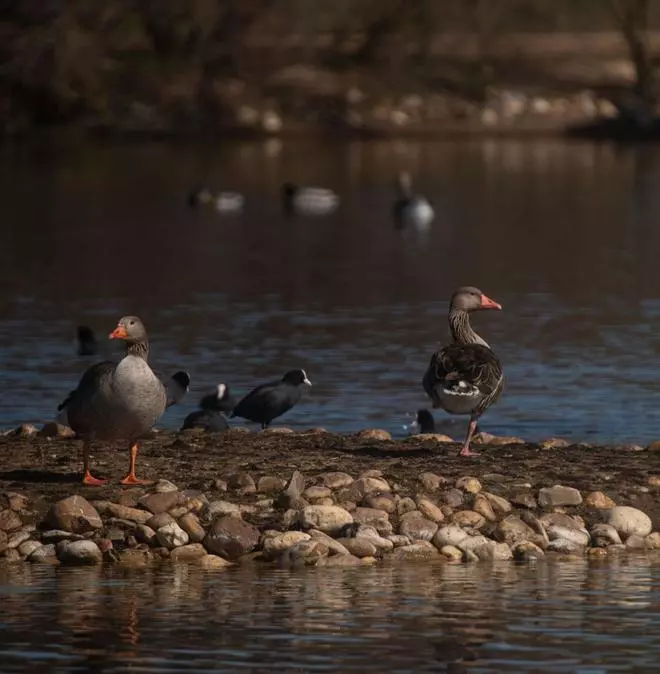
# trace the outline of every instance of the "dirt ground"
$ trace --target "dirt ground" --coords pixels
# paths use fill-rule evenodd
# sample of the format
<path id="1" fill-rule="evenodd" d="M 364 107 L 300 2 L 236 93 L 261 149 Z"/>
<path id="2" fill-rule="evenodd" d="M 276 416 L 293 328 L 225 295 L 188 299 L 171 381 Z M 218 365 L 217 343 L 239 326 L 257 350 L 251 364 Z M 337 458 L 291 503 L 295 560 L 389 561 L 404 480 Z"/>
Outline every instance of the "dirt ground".
<path id="1" fill-rule="evenodd" d="M 653 478 L 660 473 L 660 453 L 598 446 L 590 447 L 578 445 L 547 450 L 533 444 L 496 446 L 486 445 L 475 446 L 482 454 L 478 457 L 459 457 L 456 443 L 441 443 L 418 436 L 401 441 L 377 441 L 322 432 L 297 433 L 243 432 L 233 430 L 223 434 L 157 432 L 143 442 L 137 465 L 137 476 L 150 479 L 166 478 L 181 488 L 201 489 L 211 498 L 236 498 L 222 495 L 215 481 L 238 471 L 248 471 L 255 480 L 264 475 L 274 475 L 288 479 L 294 470 L 300 470 L 312 484 L 314 476 L 325 471 L 344 471 L 355 477 L 370 469 L 379 469 L 397 490 L 414 494 L 419 490 L 418 475 L 426 470 L 434 472 L 452 481 L 461 476 L 470 475 L 479 478 L 487 490 L 504 495 L 512 484 L 528 483 L 533 489 L 560 484 L 579 488 L 584 495 L 591 491 L 603 491 L 620 505 L 633 505 L 647 512 L 656 523 L 660 523 L 660 489 Z M 38 511 L 56 499 L 76 493 L 95 499 L 116 500 L 129 489 L 118 484 L 128 468 L 127 447 L 98 446 L 93 449 L 92 472 L 112 481 L 103 487 L 88 487 L 81 484 L 81 441 L 69 438 L 59 438 L 2 436 L 0 440 L 0 491 L 19 491 L 31 496 Z M 239 497 L 243 503 L 259 497 L 254 495 Z M 138 496 L 141 488 L 132 487 L 132 491 Z"/>

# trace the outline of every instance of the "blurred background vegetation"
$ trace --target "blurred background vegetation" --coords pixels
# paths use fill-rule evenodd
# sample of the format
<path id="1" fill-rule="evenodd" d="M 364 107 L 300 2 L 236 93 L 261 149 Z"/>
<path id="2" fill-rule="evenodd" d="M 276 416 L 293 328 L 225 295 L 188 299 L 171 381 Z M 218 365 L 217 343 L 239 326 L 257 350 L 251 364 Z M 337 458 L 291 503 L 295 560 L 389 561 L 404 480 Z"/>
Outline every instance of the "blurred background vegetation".
<path id="1" fill-rule="evenodd" d="M 364 99 L 398 93 L 444 92 L 478 104 L 486 99 L 492 86 L 517 86 L 558 90 L 600 86 L 628 87 L 644 104 L 655 105 L 653 39 L 660 24 L 660 2 L 641 0 L 0 0 L 0 128 L 4 134 L 25 132 L 38 127 L 71 127 L 83 129 L 185 133 L 212 132 L 235 127 L 252 128 L 258 118 L 265 131 L 280 131 L 282 115 L 331 128 L 347 123 L 347 107 Z M 622 58 L 631 68 L 605 71 L 598 64 Z M 266 108 L 279 116 L 262 119 Z"/>

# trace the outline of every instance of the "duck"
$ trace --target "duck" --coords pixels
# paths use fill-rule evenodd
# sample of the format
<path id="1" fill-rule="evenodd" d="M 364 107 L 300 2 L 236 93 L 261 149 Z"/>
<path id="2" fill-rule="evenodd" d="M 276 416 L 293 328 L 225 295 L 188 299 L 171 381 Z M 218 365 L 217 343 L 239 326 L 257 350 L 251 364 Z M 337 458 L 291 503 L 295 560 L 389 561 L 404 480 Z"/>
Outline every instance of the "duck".
<path id="1" fill-rule="evenodd" d="M 260 423 L 262 429 L 267 428 L 272 421 L 292 408 L 301 400 L 305 387 L 312 387 L 311 383 L 304 369 L 294 369 L 286 372 L 281 380 L 272 381 L 257 387 L 240 400 L 232 412 L 231 417 L 241 417 L 253 422 Z"/>
<path id="2" fill-rule="evenodd" d="M 449 308 L 448 319 L 453 342 L 433 354 L 422 381 L 423 389 L 432 401 L 434 408 L 441 408 L 451 414 L 470 415 L 466 437 L 460 452 L 460 456 L 474 456 L 479 454 L 470 450 L 470 443 L 476 429 L 478 419 L 501 395 L 504 381 L 502 365 L 488 343 L 472 329 L 469 313 L 480 310 L 501 310 L 502 306 L 487 296 L 476 287 L 465 286 L 457 289 L 452 295 Z"/>
<path id="3" fill-rule="evenodd" d="M 188 373 L 177 374 L 168 388 L 161 382 L 148 365 L 149 342 L 146 328 L 138 316 L 123 316 L 118 322 L 116 327 L 109 335 L 109 339 L 122 339 L 126 347 L 126 354 L 119 362 L 105 361 L 97 363 L 86 370 L 82 376 L 77 387 L 58 407 L 66 422 L 83 441 L 83 485 L 99 486 L 108 482 L 92 475 L 90 471 L 90 444 L 94 441 L 113 442 L 124 440 L 129 442 L 129 469 L 121 484 L 126 485 L 137 485 L 150 483 L 136 477 L 135 470 L 140 438 L 149 432 L 168 406 L 179 400 L 187 390 L 190 380 Z"/>
<path id="4" fill-rule="evenodd" d="M 398 176 L 398 182 L 399 196 L 394 205 L 394 218 L 397 229 L 404 229 L 407 227 L 413 227 L 419 230 L 427 230 L 435 216 L 434 209 L 426 197 L 414 194 L 412 190 L 412 179 L 410 175 L 407 171 L 401 171 Z"/>
<path id="5" fill-rule="evenodd" d="M 200 408 L 187 415 L 180 430 L 185 430 L 191 428 L 201 428 L 209 432 L 217 432 L 227 430 L 229 427 L 225 414 L 231 413 L 235 405 L 235 401 L 231 394 L 228 385 L 220 382 L 214 392 L 202 397 L 199 404 Z"/>
<path id="6" fill-rule="evenodd" d="M 214 194 L 208 187 L 201 187 L 191 191 L 188 196 L 188 205 L 192 208 L 196 208 L 200 206 L 208 206 L 213 208 L 220 213 L 228 214 L 237 213 L 243 210 L 245 198 L 242 194 L 231 191 L 221 191 Z"/>
<path id="7" fill-rule="evenodd" d="M 429 410 L 423 408 L 417 411 L 415 420 L 411 426 L 418 428 L 418 432 L 421 434 L 436 434 L 435 421 L 433 415 Z"/>
<path id="8" fill-rule="evenodd" d="M 77 353 L 81 356 L 96 355 L 98 352 L 98 344 L 93 330 L 88 325 L 79 325 L 77 328 Z"/>
<path id="9" fill-rule="evenodd" d="M 282 187 L 282 196 L 284 212 L 288 214 L 298 213 L 302 214 L 319 215 L 325 215 L 331 213 L 338 207 L 340 199 L 338 195 L 331 189 L 318 187 L 302 187 L 287 181 Z"/>

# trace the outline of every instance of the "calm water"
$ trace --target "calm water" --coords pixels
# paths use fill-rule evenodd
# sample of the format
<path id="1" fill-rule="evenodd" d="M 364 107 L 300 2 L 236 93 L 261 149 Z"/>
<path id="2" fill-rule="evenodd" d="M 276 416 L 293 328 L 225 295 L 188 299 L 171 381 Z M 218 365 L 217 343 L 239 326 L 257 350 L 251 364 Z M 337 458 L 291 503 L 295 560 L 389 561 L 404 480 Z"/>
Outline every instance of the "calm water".
<path id="1" fill-rule="evenodd" d="M 303 673 L 408 672 L 594 674 L 621 672 L 656 672 L 660 651 L 660 566 L 638 560 L 630 566 L 623 563 L 554 562 L 535 565 L 410 565 L 361 569 L 332 569 L 256 572 L 249 567 L 216 574 L 185 567 L 131 572 L 118 570 L 43 568 L 27 565 L 0 568 L 0 664 L 3 674 L 34 672 L 202 672 L 271 671 Z"/>
<path id="2" fill-rule="evenodd" d="M 65 151 L 5 149 L 0 156 L 0 427 L 47 420 L 89 362 L 74 355 L 74 326 L 83 321 L 105 336 L 123 313 L 142 315 L 152 337 L 152 363 L 163 375 L 185 367 L 194 376 L 191 397 L 164 417 L 161 425 L 175 428 L 207 389 L 224 380 L 239 394 L 294 367 L 304 367 L 315 384 L 311 396 L 281 421 L 294 427 L 321 426 L 343 432 L 378 425 L 402 436 L 409 415 L 426 402 L 419 381 L 437 341 L 447 339 L 446 301 L 456 285 L 475 284 L 504 305 L 504 312 L 478 315 L 476 325 L 503 359 L 507 380 L 506 394 L 482 421 L 484 430 L 533 438 L 559 435 L 579 440 L 646 441 L 660 437 L 656 412 L 660 398 L 660 276 L 656 270 L 660 241 L 660 149 L 626 149 L 556 141 L 310 143 L 274 142 L 195 147 L 163 144 L 84 147 Z M 411 169 L 419 190 L 433 199 L 439 215 L 429 236 L 401 235 L 392 228 L 393 178 L 398 167 Z M 331 186 L 343 195 L 343 206 L 332 217 L 285 219 L 279 209 L 278 186 L 287 180 Z M 197 181 L 246 193 L 246 213 L 234 218 L 189 211 L 184 200 L 188 190 Z"/>

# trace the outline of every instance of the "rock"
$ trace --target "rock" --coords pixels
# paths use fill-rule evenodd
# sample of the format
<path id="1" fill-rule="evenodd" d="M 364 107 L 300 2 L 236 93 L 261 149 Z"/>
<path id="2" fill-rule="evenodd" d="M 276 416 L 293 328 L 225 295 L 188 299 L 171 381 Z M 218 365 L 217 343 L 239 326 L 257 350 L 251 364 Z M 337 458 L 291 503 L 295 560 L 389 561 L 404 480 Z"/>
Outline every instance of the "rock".
<path id="1" fill-rule="evenodd" d="M 284 551 L 295 545 L 301 541 L 311 540 L 311 536 L 307 533 L 298 531 L 289 531 L 265 539 L 262 544 L 264 555 L 270 559 L 275 559 Z"/>
<path id="2" fill-rule="evenodd" d="M 83 538 L 82 535 L 62 530 L 49 530 L 41 533 L 40 538 L 42 543 L 56 543 L 62 540 L 79 540 Z M 122 539 L 123 537 L 123 531 L 122 533 Z"/>
<path id="3" fill-rule="evenodd" d="M 257 493 L 257 488 L 255 482 L 251 475 L 247 472 L 241 471 L 230 475 L 227 479 L 227 483 L 228 489 L 234 491 L 240 495 L 247 495 Z"/>
<path id="4" fill-rule="evenodd" d="M 417 505 L 422 515 L 427 519 L 437 524 L 444 521 L 444 515 L 441 509 L 428 498 L 419 498 L 417 501 Z"/>
<path id="5" fill-rule="evenodd" d="M 23 525 L 21 518 L 12 510 L 7 509 L 0 511 L 0 531 L 9 532 L 19 530 Z"/>
<path id="6" fill-rule="evenodd" d="M 56 559 L 56 548 L 55 544 L 51 543 L 50 544 L 42 545 L 35 549 L 26 559 L 31 562 L 35 562 L 50 561 Z"/>
<path id="7" fill-rule="evenodd" d="M 487 492 L 483 492 L 480 494 L 487 499 L 495 513 L 499 515 L 507 515 L 513 510 L 511 503 L 506 499 L 497 495 Z M 475 507 L 473 505 L 473 509 L 478 512 Z"/>
<path id="8" fill-rule="evenodd" d="M 321 542 L 312 539 L 308 540 L 300 541 L 291 547 L 283 551 L 279 558 L 279 563 L 285 566 L 314 565 L 322 558 L 327 556 L 328 550 Z"/>
<path id="9" fill-rule="evenodd" d="M 294 509 L 288 509 L 282 516 L 282 528 L 285 530 L 291 530 L 296 528 L 299 526 L 300 512 Z"/>
<path id="10" fill-rule="evenodd" d="M 392 437 L 390 433 L 384 430 L 380 429 L 363 429 L 356 434 L 357 439 L 362 440 L 370 440 L 385 441 L 392 440 Z"/>
<path id="11" fill-rule="evenodd" d="M 474 498 L 472 504 L 472 510 L 479 514 L 487 520 L 493 522 L 497 521 L 497 517 L 492 506 L 490 501 L 482 494 L 477 494 Z"/>
<path id="12" fill-rule="evenodd" d="M 172 522 L 156 530 L 156 534 L 159 544 L 171 550 L 178 547 L 185 546 L 189 541 L 189 536 L 176 522 Z"/>
<path id="13" fill-rule="evenodd" d="M 103 523 L 99 514 L 95 507 L 90 504 L 86 499 L 80 496 L 75 495 L 63 499 L 52 505 L 46 515 L 44 522 L 49 528 L 56 529 L 60 529 L 77 533 L 83 533 L 102 528 Z"/>
<path id="14" fill-rule="evenodd" d="M 159 479 L 154 486 L 153 490 L 157 493 L 175 492 L 178 491 L 178 487 L 170 481 L 165 479 Z"/>
<path id="15" fill-rule="evenodd" d="M 585 547 L 590 543 L 590 537 L 587 531 L 583 529 L 571 528 L 558 525 L 552 525 L 546 529 L 551 541 L 561 539 L 568 541 L 576 546 Z"/>
<path id="16" fill-rule="evenodd" d="M 350 554 L 344 555 L 334 555 L 336 556 L 322 558 L 318 561 L 317 566 L 332 567 L 347 567 L 362 566 L 364 562 L 363 560 Z"/>
<path id="17" fill-rule="evenodd" d="M 353 555 L 359 558 L 368 557 L 376 557 L 378 550 L 374 544 L 367 538 L 360 537 L 358 538 L 345 538 L 339 539 L 339 542 L 348 550 L 349 554 Z"/>
<path id="18" fill-rule="evenodd" d="M 436 548 L 441 549 L 446 546 L 451 546 L 455 547 L 468 537 L 467 533 L 457 525 L 448 525 L 439 529 L 434 536 L 432 541 Z"/>
<path id="19" fill-rule="evenodd" d="M 433 559 L 439 556 L 438 550 L 430 543 L 426 541 L 421 540 L 417 542 L 409 545 L 396 548 L 389 557 L 389 560 L 393 562 L 406 561 L 424 561 Z"/>
<path id="20" fill-rule="evenodd" d="M 539 559 L 545 556 L 544 551 L 538 546 L 532 542 L 523 540 L 515 543 L 512 550 L 514 559 L 521 561 L 531 561 Z"/>
<path id="21" fill-rule="evenodd" d="M 75 436 L 75 432 L 68 426 L 54 422 L 46 422 L 39 432 L 40 436 L 49 438 L 58 437 L 66 438 Z"/>
<path id="22" fill-rule="evenodd" d="M 319 541 L 325 545 L 332 554 L 348 555 L 349 553 L 346 547 L 326 534 L 316 529 L 310 529 L 308 532 L 312 539 Z"/>
<path id="23" fill-rule="evenodd" d="M 29 499 L 26 495 L 15 492 L 6 492 L 0 495 L 0 504 L 2 504 L 2 508 L 7 508 L 16 512 L 27 510 L 29 505 Z"/>
<path id="24" fill-rule="evenodd" d="M 475 434 L 472 441 L 475 444 L 491 444 L 496 436 L 487 432 L 482 431 Z"/>
<path id="25" fill-rule="evenodd" d="M 359 503 L 363 500 L 365 496 L 371 493 L 391 492 L 391 488 L 387 481 L 379 478 L 369 477 L 362 477 L 353 482 L 350 486 L 340 492 L 339 497 L 343 502 L 350 501 L 355 503 Z"/>
<path id="26" fill-rule="evenodd" d="M 175 523 L 175 519 L 168 513 L 161 513 L 157 515 L 153 515 L 149 520 L 148 519 L 146 524 L 155 531 L 165 526 Z"/>
<path id="27" fill-rule="evenodd" d="M 326 506 L 312 505 L 303 508 L 300 518 L 300 523 L 303 529 L 317 529 L 329 535 L 339 534 L 345 525 L 353 523 L 353 516 L 346 510 L 338 506 Z"/>
<path id="28" fill-rule="evenodd" d="M 597 547 L 607 547 L 611 545 L 621 545 L 622 541 L 616 529 L 611 525 L 604 523 L 597 523 L 592 527 L 590 532 L 593 545 Z"/>
<path id="29" fill-rule="evenodd" d="M 84 565 L 98 564 L 102 562 L 102 553 L 98 546 L 95 542 L 88 540 L 82 540 L 78 541 L 68 542 L 59 549 L 59 559 L 63 564 Z"/>
<path id="30" fill-rule="evenodd" d="M 214 480 L 214 488 L 219 491 L 221 492 L 225 492 L 229 489 L 228 488 L 226 481 L 220 478 L 218 478 Z"/>
<path id="31" fill-rule="evenodd" d="M 296 469 L 293 473 L 286 487 L 277 497 L 275 503 L 276 507 L 284 510 L 298 507 L 302 499 L 302 494 L 305 488 L 305 477 Z"/>
<path id="32" fill-rule="evenodd" d="M 201 543 L 207 533 L 201 524 L 197 516 L 190 511 L 178 519 L 178 524 L 187 534 L 191 543 Z"/>
<path id="33" fill-rule="evenodd" d="M 443 485 L 448 481 L 444 478 L 432 472 L 423 472 L 417 477 L 422 486 L 425 490 L 431 492 L 436 491 Z"/>
<path id="34" fill-rule="evenodd" d="M 386 553 L 394 549 L 394 544 L 389 540 L 380 536 L 376 530 L 373 527 L 362 525 L 357 532 L 355 538 L 365 538 L 371 542 L 377 549 L 380 552 Z"/>
<path id="35" fill-rule="evenodd" d="M 396 511 L 400 517 L 409 512 L 417 510 L 417 505 L 413 499 L 409 497 L 402 497 L 396 504 Z"/>
<path id="36" fill-rule="evenodd" d="M 125 549 L 123 550 L 115 551 L 112 556 L 114 560 L 123 567 L 132 568 L 145 568 L 153 562 L 155 558 L 154 554 L 150 550 L 140 549 Z"/>
<path id="37" fill-rule="evenodd" d="M 463 556 L 463 552 L 457 548 L 453 546 L 449 545 L 445 545 L 440 548 L 440 552 L 444 557 L 450 561 L 458 562 L 462 560 Z"/>
<path id="38" fill-rule="evenodd" d="M 210 553 L 219 555 L 231 561 L 235 560 L 242 555 L 251 551 L 259 544 L 259 530 L 254 526 L 236 517 L 226 516 L 215 519 L 203 541 L 203 545 Z"/>
<path id="39" fill-rule="evenodd" d="M 164 492 L 148 494 L 142 497 L 138 501 L 139 505 L 153 514 L 157 515 L 168 511 L 176 505 L 178 500 L 178 493 L 175 491 L 166 491 Z"/>
<path id="40" fill-rule="evenodd" d="M 186 562 L 195 561 L 207 555 L 206 549 L 200 543 L 193 543 L 174 548 L 170 555 L 170 559 L 174 562 Z"/>
<path id="41" fill-rule="evenodd" d="M 17 549 L 7 549 L 4 554 L 2 560 L 5 564 L 21 562 L 22 560 L 21 556 Z"/>
<path id="42" fill-rule="evenodd" d="M 552 449 L 564 448 L 570 446 L 570 442 L 565 439 L 559 438 L 549 438 L 540 442 L 539 445 L 540 448 L 545 450 Z"/>
<path id="43" fill-rule="evenodd" d="M 372 493 L 367 495 L 362 499 L 361 504 L 366 507 L 384 511 L 389 514 L 395 512 L 397 508 L 397 502 L 392 494 L 388 492 L 382 493 Z"/>
<path id="44" fill-rule="evenodd" d="M 472 510 L 463 510 L 455 512 L 452 516 L 452 522 L 461 527 L 468 527 L 476 529 L 479 529 L 485 525 L 486 521 L 482 515 Z"/>
<path id="45" fill-rule="evenodd" d="M 3 531 L 0 531 L 0 552 L 7 548 L 12 549 L 16 548 L 25 541 L 30 539 L 31 533 L 28 531 L 20 530 L 9 534 Z"/>
<path id="46" fill-rule="evenodd" d="M 209 570 L 224 569 L 231 566 L 231 562 L 228 561 L 221 557 L 211 554 L 207 554 L 207 555 L 199 559 L 199 566 L 203 569 Z"/>
<path id="47" fill-rule="evenodd" d="M 582 497 L 579 491 L 574 488 L 560 485 L 556 485 L 552 487 L 545 487 L 540 489 L 538 495 L 538 502 L 541 507 L 574 506 L 582 504 Z"/>
<path id="48" fill-rule="evenodd" d="M 626 540 L 625 546 L 629 549 L 634 550 L 644 550 L 648 549 L 646 543 L 646 537 L 635 534 L 631 534 Z"/>
<path id="49" fill-rule="evenodd" d="M 150 546 L 154 547 L 158 544 L 158 540 L 155 531 L 150 527 L 144 524 L 137 524 L 135 531 L 135 536 L 137 540 Z"/>
<path id="50" fill-rule="evenodd" d="M 332 491 L 330 488 L 323 486 L 315 485 L 307 488 L 303 493 L 303 498 L 309 501 L 326 498 L 332 496 Z"/>
<path id="51" fill-rule="evenodd" d="M 18 545 L 17 549 L 20 555 L 26 558 L 30 556 L 36 549 L 42 547 L 42 543 L 32 540 L 28 540 Z"/>
<path id="52" fill-rule="evenodd" d="M 443 492 L 441 495 L 442 500 L 449 506 L 453 508 L 461 507 L 464 503 L 464 499 L 463 492 L 456 488 L 452 488 Z"/>
<path id="53" fill-rule="evenodd" d="M 620 535 L 628 536 L 634 534 L 642 536 L 646 536 L 652 532 L 652 523 L 650 517 L 642 511 L 636 508 L 628 506 L 615 506 L 609 511 L 608 518 L 608 523 L 615 528 Z"/>
<path id="54" fill-rule="evenodd" d="M 480 561 L 506 561 L 512 559 L 513 555 L 511 550 L 507 544 L 503 542 L 498 543 L 490 540 L 487 544 L 483 544 L 471 549 Z"/>
<path id="55" fill-rule="evenodd" d="M 286 485 L 286 481 L 284 479 L 274 476 L 262 476 L 257 483 L 257 493 L 268 494 L 277 493 L 284 489 Z"/>
<path id="56" fill-rule="evenodd" d="M 513 445 L 522 444 L 526 444 L 525 440 L 519 437 L 515 436 L 494 436 L 491 440 L 489 444 L 496 446 Z"/>
<path id="57" fill-rule="evenodd" d="M 499 522 L 495 530 L 495 537 L 498 541 L 507 543 L 512 545 L 520 541 L 527 540 L 535 534 L 534 530 L 524 522 L 516 515 L 510 515 Z"/>
<path id="58" fill-rule="evenodd" d="M 334 471 L 320 474 L 317 478 L 323 485 L 331 489 L 337 489 L 349 486 L 353 483 L 353 479 L 349 474 L 342 472 Z"/>
<path id="59" fill-rule="evenodd" d="M 144 524 L 152 517 L 152 513 L 149 511 L 104 501 L 95 501 L 94 505 L 101 514 L 108 515 L 122 519 L 129 520 L 139 523 Z"/>
<path id="60" fill-rule="evenodd" d="M 656 550 L 660 549 L 660 532 L 653 532 L 648 535 L 645 539 L 647 549 L 652 550 Z"/>
<path id="61" fill-rule="evenodd" d="M 584 550 L 583 546 L 581 546 L 565 539 L 560 538 L 552 541 L 547 545 L 547 550 L 567 554 L 581 554 Z"/>
<path id="62" fill-rule="evenodd" d="M 540 519 L 541 524 L 546 530 L 553 525 L 557 525 L 575 529 L 581 529 L 585 528 L 585 524 L 581 517 L 577 516 L 572 516 L 559 512 L 545 513 Z"/>
<path id="63" fill-rule="evenodd" d="M 482 486 L 478 479 L 474 477 L 469 476 L 465 476 L 460 478 L 456 482 L 455 487 L 460 490 L 464 492 L 475 494 L 482 490 Z"/>
<path id="64" fill-rule="evenodd" d="M 516 505 L 531 509 L 535 509 L 537 506 L 536 500 L 530 489 L 524 488 L 514 488 L 509 494 L 510 502 Z"/>
<path id="65" fill-rule="evenodd" d="M 391 534 L 385 538 L 392 543 L 395 548 L 400 547 L 411 544 L 413 542 L 407 536 L 398 534 Z"/>
<path id="66" fill-rule="evenodd" d="M 24 423 L 17 427 L 12 433 L 12 435 L 25 438 L 31 437 L 37 435 L 38 431 L 37 427 L 32 424 L 26 424 Z"/>
<path id="67" fill-rule="evenodd" d="M 358 524 L 363 524 L 373 526 L 382 537 L 393 533 L 393 529 L 389 519 L 388 513 L 384 511 L 376 509 L 363 507 L 358 507 L 352 514 L 354 522 Z"/>
<path id="68" fill-rule="evenodd" d="M 478 535 L 474 536 L 468 536 L 455 546 L 464 552 L 468 561 L 478 561 L 479 557 L 474 554 L 471 556 L 467 553 L 474 553 L 475 549 L 485 546 L 495 544 L 495 542 L 488 538 L 482 535 Z"/>
<path id="69" fill-rule="evenodd" d="M 615 507 L 616 503 L 609 497 L 601 491 L 594 491 L 596 492 L 591 492 L 585 497 L 584 502 L 586 506 L 601 509 L 607 509 Z"/>
<path id="70" fill-rule="evenodd" d="M 399 526 L 399 533 L 406 536 L 412 540 L 431 542 L 438 529 L 438 524 L 424 517 L 420 511 L 412 511 L 401 516 Z"/>
<path id="71" fill-rule="evenodd" d="M 215 500 L 206 505 L 201 514 L 202 521 L 209 522 L 218 517 L 232 516 L 239 518 L 241 517 L 241 511 L 239 505 L 222 500 Z"/>

